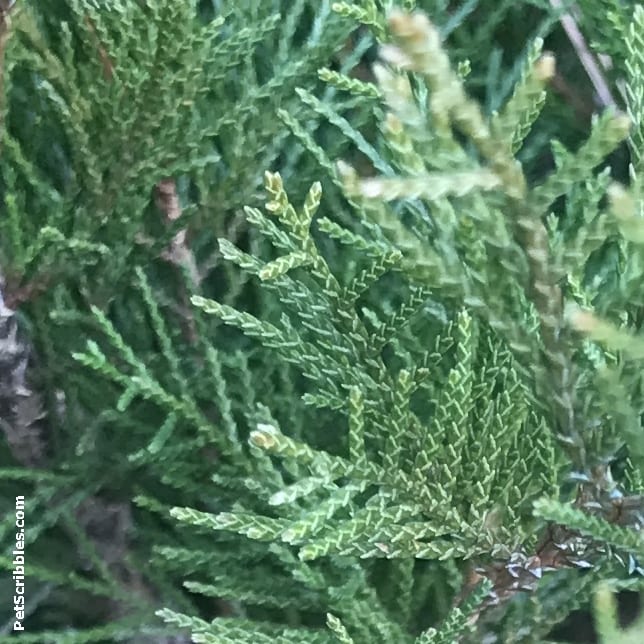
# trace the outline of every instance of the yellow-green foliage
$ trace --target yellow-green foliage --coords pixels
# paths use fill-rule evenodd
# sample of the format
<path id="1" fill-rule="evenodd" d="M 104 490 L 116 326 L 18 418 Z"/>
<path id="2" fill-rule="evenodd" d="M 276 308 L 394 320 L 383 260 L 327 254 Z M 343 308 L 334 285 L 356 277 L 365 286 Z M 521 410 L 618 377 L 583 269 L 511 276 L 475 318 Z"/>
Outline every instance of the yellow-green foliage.
<path id="1" fill-rule="evenodd" d="M 614 60 L 615 78 L 606 74 L 623 109 L 606 109 L 575 130 L 564 103 L 550 92 L 559 58 L 543 49 L 546 35 L 558 48 L 557 16 L 548 3 L 497 1 L 202 2 L 51 0 L 13 10 L 3 78 L 5 97 L 1 157 L 0 274 L 3 299 L 0 338 L 0 365 L 17 355 L 16 319 L 30 344 L 43 410 L 11 402 L 0 463 L 3 499 L 28 489 L 31 632 L 12 638 L 19 642 L 168 641 L 175 636 L 210 643 L 405 644 L 548 641 L 555 626 L 594 597 L 597 629 L 604 642 L 629 642 L 638 630 L 619 630 L 610 591 L 641 588 L 644 443 L 642 195 L 642 49 L 644 10 L 611 0 L 579 1 L 579 23 Z M 36 468 L 17 461 L 14 441 L 32 437 L 46 447 Z M 10 544 L 14 527 L 10 501 L 0 534 Z M 12 568 L 7 547 L 0 564 Z"/>

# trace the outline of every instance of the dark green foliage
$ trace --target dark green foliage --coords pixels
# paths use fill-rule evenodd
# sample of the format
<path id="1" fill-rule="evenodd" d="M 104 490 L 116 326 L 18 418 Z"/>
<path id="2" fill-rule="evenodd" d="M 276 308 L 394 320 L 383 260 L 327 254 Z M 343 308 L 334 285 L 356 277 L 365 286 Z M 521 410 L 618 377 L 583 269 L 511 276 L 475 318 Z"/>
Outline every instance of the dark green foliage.
<path id="1" fill-rule="evenodd" d="M 1 587 L 2 640 L 36 642 L 388 643 L 543 642 L 573 610 L 593 604 L 602 642 L 637 642 L 637 628 L 623 632 L 615 621 L 611 592 L 640 589 L 644 393 L 642 389 L 642 131 L 644 10 L 617 2 L 580 1 L 577 22 L 599 51 L 613 56 L 614 71 L 605 75 L 618 105 L 585 121 L 573 112 L 593 89 L 580 81 L 557 96 L 562 78 L 580 76 L 582 68 L 550 2 L 324 0 L 220 1 L 21 2 L 12 11 L 4 46 L 2 142 L 0 152 L 0 395 L 3 570 L 11 576 L 15 495 L 26 496 L 27 632 L 13 636 L 12 584 Z"/>

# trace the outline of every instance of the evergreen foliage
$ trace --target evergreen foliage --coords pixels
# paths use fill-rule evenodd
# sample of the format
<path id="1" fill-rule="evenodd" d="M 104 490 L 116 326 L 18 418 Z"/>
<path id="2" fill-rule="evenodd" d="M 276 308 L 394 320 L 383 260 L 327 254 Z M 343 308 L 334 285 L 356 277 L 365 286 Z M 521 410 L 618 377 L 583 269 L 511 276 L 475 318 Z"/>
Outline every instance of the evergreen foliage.
<path id="1" fill-rule="evenodd" d="M 558 3 L 469 1 L 219 2 L 51 0 L 2 7 L 2 136 L 0 152 L 0 397 L 3 572 L 12 570 L 15 495 L 26 496 L 27 631 L 12 635 L 12 584 L 0 589 L 4 638 L 22 642 L 385 643 L 542 642 L 558 636 L 553 629 L 577 609 L 591 605 L 599 639 L 611 644 L 641 641 L 642 619 L 626 629 L 617 620 L 614 593 L 642 588 L 644 469 L 642 341 L 644 8 L 615 1 L 579 1 L 577 21 L 597 52 L 612 57 L 613 69 L 606 76 L 618 103 L 594 115 L 586 133 L 551 91 L 559 60 L 543 46 L 560 42 Z"/>

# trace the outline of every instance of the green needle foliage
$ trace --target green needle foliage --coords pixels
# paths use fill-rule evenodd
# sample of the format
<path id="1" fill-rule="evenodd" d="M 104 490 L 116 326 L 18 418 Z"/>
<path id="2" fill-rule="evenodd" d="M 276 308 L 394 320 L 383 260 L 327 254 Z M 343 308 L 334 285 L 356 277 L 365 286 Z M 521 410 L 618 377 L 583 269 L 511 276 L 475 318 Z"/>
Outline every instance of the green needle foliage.
<path id="1" fill-rule="evenodd" d="M 3 571 L 12 571 L 15 494 L 26 496 L 27 630 L 12 635 L 11 584 L 1 589 L 4 637 L 20 642 L 386 643 L 527 642 L 562 641 L 555 628 L 577 609 L 591 606 L 600 642 L 639 642 L 641 619 L 626 629 L 618 624 L 613 593 L 642 588 L 644 470 L 643 307 L 644 249 L 642 145 L 644 9 L 617 2 L 580 1 L 577 20 L 598 52 L 614 57 L 614 71 L 605 76 L 619 103 L 593 116 L 581 138 L 563 101 L 553 96 L 558 58 L 544 47 L 560 43 L 559 14 L 546 2 L 327 2 L 204 2 L 71 0 L 22 4 L 6 13 L 0 163 L 0 396 Z"/>

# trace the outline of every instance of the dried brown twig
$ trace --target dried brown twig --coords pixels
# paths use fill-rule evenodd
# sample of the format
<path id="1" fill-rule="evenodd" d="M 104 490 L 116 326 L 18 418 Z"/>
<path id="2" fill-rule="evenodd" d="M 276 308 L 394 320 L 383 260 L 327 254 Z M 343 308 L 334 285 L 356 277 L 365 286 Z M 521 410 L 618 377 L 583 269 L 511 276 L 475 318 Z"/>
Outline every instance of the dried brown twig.
<path id="1" fill-rule="evenodd" d="M 200 284 L 201 278 L 194 255 L 186 242 L 187 231 L 184 227 L 176 233 L 167 249 L 160 255 L 169 262 L 186 270 L 192 282 L 196 285 Z M 157 207 L 165 214 L 167 223 L 171 223 L 179 219 L 182 213 L 175 178 L 164 178 L 156 185 L 155 196 Z M 181 294 L 181 313 L 186 323 L 185 333 L 192 344 L 197 340 L 197 332 L 189 299 L 189 294 L 184 290 Z"/>
<path id="2" fill-rule="evenodd" d="M 187 229 L 180 229 L 175 235 L 168 249 L 162 253 L 162 257 L 171 263 L 186 269 L 194 283 L 198 284 L 201 280 L 194 256 L 186 243 Z M 175 178 L 165 178 L 158 182 L 155 189 L 155 198 L 157 206 L 165 215 L 168 223 L 176 221 L 182 214 Z"/>

